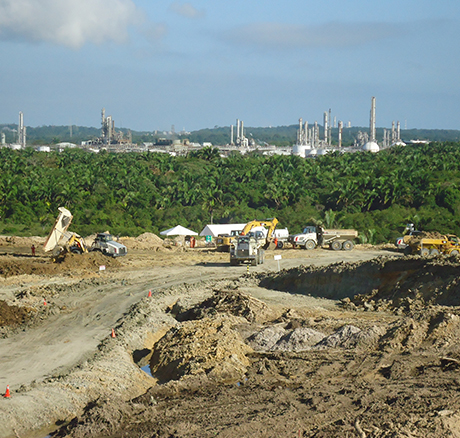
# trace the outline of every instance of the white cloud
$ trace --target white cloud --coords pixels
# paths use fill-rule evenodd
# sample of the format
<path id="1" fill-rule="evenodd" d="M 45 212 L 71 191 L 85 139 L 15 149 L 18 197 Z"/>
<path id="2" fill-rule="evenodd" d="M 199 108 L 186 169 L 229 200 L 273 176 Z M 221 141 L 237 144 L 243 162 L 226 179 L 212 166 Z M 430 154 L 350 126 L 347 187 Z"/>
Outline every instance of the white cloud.
<path id="1" fill-rule="evenodd" d="M 170 9 L 172 11 L 179 15 L 184 17 L 193 19 L 198 18 L 200 18 L 204 16 L 204 12 L 202 11 L 197 10 L 191 3 L 187 2 L 183 3 L 176 1 L 171 4 Z"/>
<path id="2" fill-rule="evenodd" d="M 224 38 L 232 43 L 256 46 L 260 48 L 280 50 L 300 48 L 319 48 L 336 47 L 340 48 L 359 45 L 393 37 L 398 37 L 411 31 L 414 27 L 403 24 L 389 23 L 327 23 L 315 26 L 280 23 L 257 23 L 244 26 L 227 33 Z"/>
<path id="3" fill-rule="evenodd" d="M 100 44 L 109 41 L 120 43 L 126 41 L 128 37 L 128 27 L 139 24 L 144 20 L 140 10 L 136 8 L 132 0 L 0 0 L 0 40 L 19 40 L 31 42 L 48 42 L 77 49 L 86 43 Z"/>

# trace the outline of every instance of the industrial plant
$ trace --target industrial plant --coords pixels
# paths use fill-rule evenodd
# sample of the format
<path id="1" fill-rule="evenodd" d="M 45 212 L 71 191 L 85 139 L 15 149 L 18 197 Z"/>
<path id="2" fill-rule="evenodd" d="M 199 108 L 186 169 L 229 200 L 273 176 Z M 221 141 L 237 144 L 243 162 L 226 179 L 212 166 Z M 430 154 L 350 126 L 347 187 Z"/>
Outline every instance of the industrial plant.
<path id="1" fill-rule="evenodd" d="M 104 150 L 111 152 L 152 152 L 165 153 L 173 155 L 184 155 L 204 147 L 213 147 L 218 149 L 223 157 L 233 152 L 244 154 L 252 152 L 268 155 L 278 154 L 299 156 L 303 158 L 311 158 L 334 151 L 347 152 L 354 152 L 363 151 L 375 153 L 392 146 L 405 146 L 400 137 L 400 121 L 392 122 L 391 130 L 383 129 L 383 141 L 378 145 L 376 137 L 376 99 L 372 96 L 371 103 L 369 131 L 355 133 L 352 145 L 343 146 L 343 133 L 345 129 L 351 128 L 351 121 L 344 128 L 344 122 L 332 116 L 331 109 L 324 111 L 322 127 L 316 120 L 312 125 L 300 118 L 294 145 L 289 147 L 281 147 L 255 140 L 250 133 L 248 137 L 242 119 L 236 119 L 236 125 L 231 124 L 229 142 L 224 145 L 214 145 L 209 142 L 195 143 L 183 138 L 176 138 L 175 131 L 173 126 L 170 133 L 165 133 L 165 138 L 158 138 L 153 142 L 145 142 L 134 144 L 132 140 L 132 134 L 130 130 L 117 130 L 112 115 L 106 116 L 105 107 L 101 111 L 101 129 L 98 137 L 82 141 L 80 146 L 68 142 L 58 143 L 51 146 L 36 146 L 37 150 L 48 152 L 52 149 L 60 151 L 66 148 L 79 147 L 95 153 Z M 27 142 L 26 129 L 23 112 L 19 112 L 19 121 L 17 128 L 17 134 L 14 141 L 7 144 L 5 132 L 1 132 L 1 146 L 16 149 L 26 148 Z M 11 132 L 16 130 L 8 128 Z"/>

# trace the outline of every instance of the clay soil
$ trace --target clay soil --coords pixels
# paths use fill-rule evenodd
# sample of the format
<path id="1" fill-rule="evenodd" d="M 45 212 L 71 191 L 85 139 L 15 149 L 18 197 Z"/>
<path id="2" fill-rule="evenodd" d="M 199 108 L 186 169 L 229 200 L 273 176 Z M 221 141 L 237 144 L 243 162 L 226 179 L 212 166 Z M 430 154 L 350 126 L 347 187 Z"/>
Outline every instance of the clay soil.
<path id="1" fill-rule="evenodd" d="M 42 438 L 46 436 L 107 437 L 460 437 L 460 264 L 458 258 L 434 258 L 406 257 L 390 248 L 360 247 L 347 251 L 285 249 L 266 253 L 266 263 L 257 267 L 229 266 L 228 255 L 205 247 L 188 250 L 172 241 L 165 247 L 157 236 L 146 234 L 136 239 L 125 238 L 129 256 L 114 260 L 95 253 L 67 256 L 63 262 L 55 265 L 39 249 L 35 258 L 30 255 L 31 242 L 40 249 L 38 239 L 3 238 L 0 248 L 0 388 L 9 385 L 11 398 L 0 398 L 0 437 Z M 281 255 L 279 263 L 272 256 Z"/>

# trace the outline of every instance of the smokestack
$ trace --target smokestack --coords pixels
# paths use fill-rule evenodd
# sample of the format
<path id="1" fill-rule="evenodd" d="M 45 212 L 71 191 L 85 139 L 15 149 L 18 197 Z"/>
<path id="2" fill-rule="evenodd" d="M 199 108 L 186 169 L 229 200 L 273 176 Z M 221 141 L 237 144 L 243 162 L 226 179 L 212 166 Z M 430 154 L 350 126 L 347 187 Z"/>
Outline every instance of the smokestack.
<path id="1" fill-rule="evenodd" d="M 398 120 L 397 125 L 397 141 L 400 141 L 400 123 Z"/>
<path id="2" fill-rule="evenodd" d="M 326 112 L 324 112 L 324 140 L 327 145 L 328 142 L 328 113 Z"/>
<path id="3" fill-rule="evenodd" d="M 341 148 L 342 146 L 342 138 L 343 122 L 341 121 L 339 121 L 338 128 L 338 147 Z"/>
<path id="4" fill-rule="evenodd" d="M 370 124 L 370 141 L 372 142 L 376 142 L 376 136 L 375 129 L 376 131 L 375 116 L 375 97 L 372 97 L 371 102 Z"/>
<path id="5" fill-rule="evenodd" d="M 299 128 L 297 138 L 297 144 L 303 144 L 303 139 L 304 135 L 303 130 L 303 122 L 302 118 L 299 118 Z"/>
<path id="6" fill-rule="evenodd" d="M 233 137 L 234 133 L 234 125 L 231 125 L 231 134 L 230 145 L 233 145 L 234 143 Z"/>
<path id="7" fill-rule="evenodd" d="M 240 137 L 240 123 L 239 119 L 236 120 L 237 128 L 237 143 L 239 143 Z"/>

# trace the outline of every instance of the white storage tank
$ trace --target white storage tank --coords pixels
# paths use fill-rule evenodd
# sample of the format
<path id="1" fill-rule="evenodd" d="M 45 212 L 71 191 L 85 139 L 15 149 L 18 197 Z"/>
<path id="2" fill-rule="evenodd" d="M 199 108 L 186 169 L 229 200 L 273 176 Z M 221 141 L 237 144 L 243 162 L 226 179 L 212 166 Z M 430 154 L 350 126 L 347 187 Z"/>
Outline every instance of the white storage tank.
<path id="1" fill-rule="evenodd" d="M 379 152 L 380 149 L 377 143 L 372 141 L 368 141 L 363 147 L 363 151 L 367 151 L 370 152 L 375 153 Z"/>
<path id="2" fill-rule="evenodd" d="M 301 156 L 299 157 L 305 158 L 308 153 L 309 149 L 310 151 L 310 146 L 306 145 L 302 145 L 296 144 L 292 147 L 292 155 Z"/>

